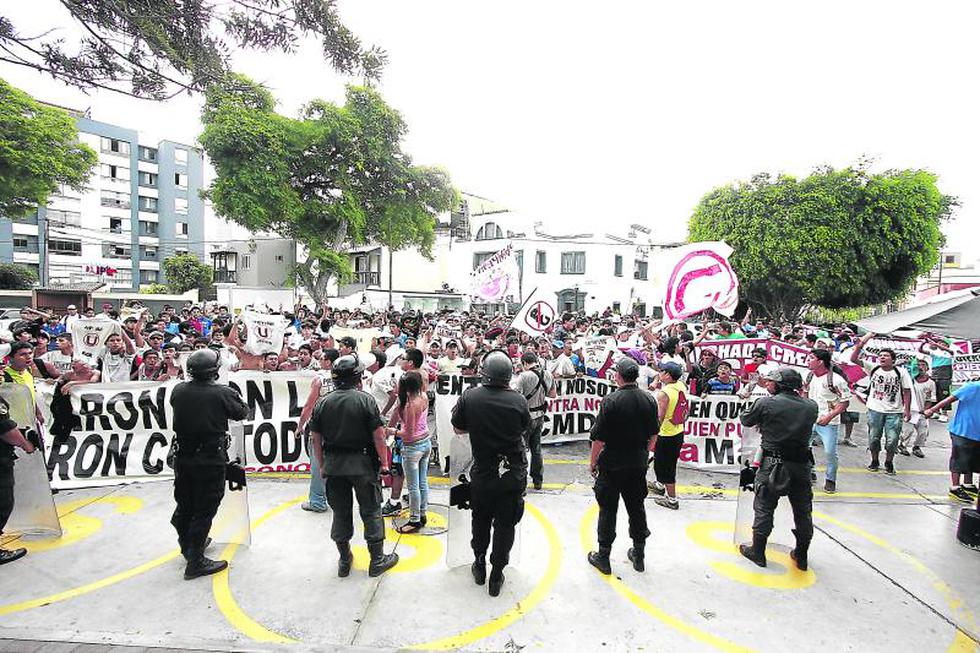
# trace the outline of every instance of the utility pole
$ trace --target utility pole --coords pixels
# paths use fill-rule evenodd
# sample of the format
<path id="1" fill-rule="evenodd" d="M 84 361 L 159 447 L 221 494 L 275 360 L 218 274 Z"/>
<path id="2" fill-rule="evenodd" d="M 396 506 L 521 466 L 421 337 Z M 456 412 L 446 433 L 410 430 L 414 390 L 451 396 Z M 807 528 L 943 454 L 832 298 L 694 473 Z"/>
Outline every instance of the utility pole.
<path id="1" fill-rule="evenodd" d="M 393 279 L 393 253 L 392 248 L 388 245 L 389 255 L 389 268 L 388 283 L 389 287 L 388 292 L 388 311 L 392 310 L 393 302 L 393 285 L 392 287 Z"/>

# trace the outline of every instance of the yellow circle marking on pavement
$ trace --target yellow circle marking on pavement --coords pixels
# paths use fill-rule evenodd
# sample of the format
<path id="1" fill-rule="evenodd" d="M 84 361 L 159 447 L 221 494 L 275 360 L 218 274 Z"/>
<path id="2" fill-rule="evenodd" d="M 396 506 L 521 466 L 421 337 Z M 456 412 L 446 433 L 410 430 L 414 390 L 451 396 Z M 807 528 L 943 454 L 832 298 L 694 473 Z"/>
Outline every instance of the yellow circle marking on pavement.
<path id="1" fill-rule="evenodd" d="M 443 546 L 441 541 L 434 537 L 418 534 L 401 534 L 391 528 L 385 528 L 386 539 L 398 542 L 400 558 L 398 564 L 387 573 L 409 573 L 418 571 L 437 563 L 441 560 L 443 552 Z M 354 559 L 352 568 L 363 571 L 368 570 L 370 562 L 370 555 L 365 545 L 356 545 L 351 547 Z M 427 512 L 427 523 L 435 527 L 447 527 L 446 518 L 437 513 Z M 402 555 L 401 549 L 402 544 L 414 550 L 414 554 L 407 557 Z"/>
<path id="2" fill-rule="evenodd" d="M 717 571 L 731 580 L 752 586 L 768 589 L 801 589 L 813 585 L 816 580 L 813 570 L 800 571 L 787 553 L 767 546 L 766 552 L 767 560 L 784 568 L 784 572 L 776 573 L 747 570 L 743 564 L 725 561 L 713 561 L 709 564 Z M 687 537 L 704 548 L 719 553 L 741 557 L 732 540 L 734 525 L 728 522 L 700 521 L 689 525 L 686 530 Z M 725 534 L 725 538 L 718 538 L 719 533 Z"/>
<path id="3" fill-rule="evenodd" d="M 933 586 L 959 618 L 963 620 L 972 631 L 976 632 L 976 621 L 972 612 L 965 603 L 945 581 L 915 557 L 908 553 L 896 547 L 887 541 L 864 530 L 857 526 L 814 510 L 813 517 L 835 525 L 864 539 L 895 555 L 909 564 L 920 573 L 929 578 Z M 957 627 L 955 638 L 947 650 L 951 653 L 970 652 L 977 651 L 980 647 L 976 642 Z"/>
<path id="4" fill-rule="evenodd" d="M 561 563 L 561 543 L 556 530 L 547 518 L 532 504 L 526 503 L 526 510 L 542 526 L 549 544 L 550 556 L 545 573 L 537 585 L 510 610 L 498 617 L 474 628 L 452 636 L 406 647 L 411 649 L 434 650 L 452 650 L 485 638 L 507 627 L 528 613 L 547 596 L 558 577 Z M 227 570 L 213 576 L 213 590 L 218 607 L 231 625 L 250 638 L 256 641 L 285 644 L 296 643 L 300 641 L 271 630 L 253 620 L 242 610 L 233 597 L 228 583 L 229 571 Z M 304 496 L 292 500 L 270 510 L 251 525 L 256 528 L 289 508 L 305 500 Z M 230 564 L 239 545 L 231 544 L 226 547 L 221 556 Z"/>
<path id="5" fill-rule="evenodd" d="M 143 502 L 135 497 L 120 495 L 111 495 L 98 498 L 94 501 L 90 499 L 80 499 L 58 505 L 58 509 L 62 531 L 62 536 L 57 538 L 27 539 L 21 539 L 17 545 L 24 548 L 30 553 L 38 553 L 61 548 L 74 544 L 91 536 L 103 527 L 103 520 L 79 513 L 78 510 L 95 504 L 110 504 L 114 506 L 116 512 L 124 514 L 133 514 L 142 508 Z"/>
<path id="6" fill-rule="evenodd" d="M 614 575 L 605 576 L 597 571 L 596 574 L 614 589 L 618 594 L 643 611 L 670 627 L 700 642 L 729 653 L 739 652 L 744 653 L 752 650 L 736 644 L 725 639 L 702 630 L 666 612 L 632 590 Z M 593 534 L 593 526 L 598 514 L 598 505 L 593 505 L 585 514 L 580 524 L 580 539 L 583 551 L 588 551 L 592 549 L 595 540 Z"/>

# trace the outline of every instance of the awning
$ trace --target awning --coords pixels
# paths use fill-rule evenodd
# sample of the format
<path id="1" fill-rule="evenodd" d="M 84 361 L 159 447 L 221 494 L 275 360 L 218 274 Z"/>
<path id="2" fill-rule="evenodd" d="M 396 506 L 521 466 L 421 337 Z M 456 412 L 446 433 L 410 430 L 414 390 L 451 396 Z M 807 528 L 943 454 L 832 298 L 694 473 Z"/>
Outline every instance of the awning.
<path id="1" fill-rule="evenodd" d="M 912 329 L 965 339 L 980 339 L 980 288 L 972 288 L 936 296 L 920 305 L 904 310 L 873 317 L 858 321 L 858 326 L 876 333 L 889 333 L 904 328 Z"/>

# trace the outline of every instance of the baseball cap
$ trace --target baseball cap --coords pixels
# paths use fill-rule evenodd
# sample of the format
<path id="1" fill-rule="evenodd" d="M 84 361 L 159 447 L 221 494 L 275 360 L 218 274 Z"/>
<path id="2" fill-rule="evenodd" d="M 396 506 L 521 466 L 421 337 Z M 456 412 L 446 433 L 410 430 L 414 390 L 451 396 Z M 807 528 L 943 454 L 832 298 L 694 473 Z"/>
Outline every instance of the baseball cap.
<path id="1" fill-rule="evenodd" d="M 623 356 L 615 365 L 615 370 L 625 378 L 635 380 L 638 374 L 639 366 L 637 362 L 628 356 Z"/>
<path id="2" fill-rule="evenodd" d="M 76 305 L 72 304 L 70 304 L 65 308 L 72 310 L 77 310 L 77 309 Z"/>
<path id="3" fill-rule="evenodd" d="M 658 369 L 671 375 L 675 380 L 680 379 L 683 374 L 683 371 L 680 365 L 674 362 L 667 361 L 659 364 Z"/>

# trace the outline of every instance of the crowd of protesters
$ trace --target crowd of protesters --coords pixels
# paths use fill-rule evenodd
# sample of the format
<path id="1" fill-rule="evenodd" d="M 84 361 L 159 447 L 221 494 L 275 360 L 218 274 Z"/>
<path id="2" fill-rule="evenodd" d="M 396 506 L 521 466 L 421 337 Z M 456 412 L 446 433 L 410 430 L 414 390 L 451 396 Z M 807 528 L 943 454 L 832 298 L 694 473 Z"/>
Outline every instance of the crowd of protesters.
<path id="1" fill-rule="evenodd" d="M 281 346 L 257 355 L 246 350 L 248 334 L 241 318 L 219 304 L 164 306 L 156 315 L 133 301 L 118 311 L 110 304 L 81 311 L 70 304 L 63 312 L 23 308 L 0 352 L 5 357 L 4 380 L 32 386 L 36 380 L 55 384 L 54 424 L 48 427 L 56 436 L 68 434 L 74 425 L 66 395 L 81 383 L 183 380 L 186 357 L 197 348 L 213 348 L 219 353 L 223 372 L 240 370 L 320 372 L 300 422 L 308 421 L 313 402 L 330 389 L 329 368 L 339 356 L 358 352 L 358 342 L 348 335 L 335 337 L 339 329 L 375 329 L 368 354 L 360 349 L 365 371 L 363 389 L 373 394 L 390 425 L 390 433 L 407 439 L 410 468 L 423 468 L 431 453 L 418 436 L 425 432 L 416 405 L 439 374 L 476 375 L 484 355 L 495 349 L 505 350 L 514 362 L 518 388 L 528 398 L 533 417 L 540 418 L 557 380 L 605 373 L 591 353 L 597 341 L 607 341 L 612 363 L 626 355 L 639 364 L 638 387 L 654 391 L 675 381 L 662 373 L 666 366 L 680 373 L 678 381 L 694 395 L 723 394 L 751 397 L 761 376 L 774 367 L 764 346 L 753 351 L 752 363 L 733 365 L 702 344 L 724 339 L 774 339 L 810 350 L 804 391 L 821 408 L 813 440 L 826 454 L 825 492 L 836 492 L 838 445 L 854 447 L 853 426 L 866 411 L 869 434 L 869 470 L 895 474 L 895 454 L 922 457 L 931 417 L 947 422 L 954 351 L 951 340 L 925 333 L 921 350 L 902 362 L 892 349 L 880 349 L 875 363 L 862 362 L 860 352 L 873 334 L 859 338 L 856 325 L 820 325 L 778 324 L 748 315 L 738 321 L 662 324 L 657 320 L 615 314 L 610 308 L 598 314 L 564 313 L 546 333 L 534 335 L 513 327 L 509 317 L 473 311 L 374 311 L 298 306 L 277 312 L 287 324 Z M 950 498 L 965 503 L 974 501 L 978 492 L 971 473 L 980 437 L 955 433 Z M 78 356 L 71 336 L 74 321 L 98 317 L 116 320 L 122 325 L 95 357 Z M 534 418 L 529 439 L 532 482 L 541 488 L 540 420 Z M 418 517 L 425 490 L 424 473 L 409 482 L 414 520 Z M 842 366 L 863 365 L 867 379 L 857 388 Z M 398 388 L 404 371 L 416 372 L 422 387 Z M 325 509 L 322 498 L 311 492 L 310 509 Z M 858 394 L 867 411 L 857 409 Z M 400 482 L 391 495 L 400 497 Z"/>

